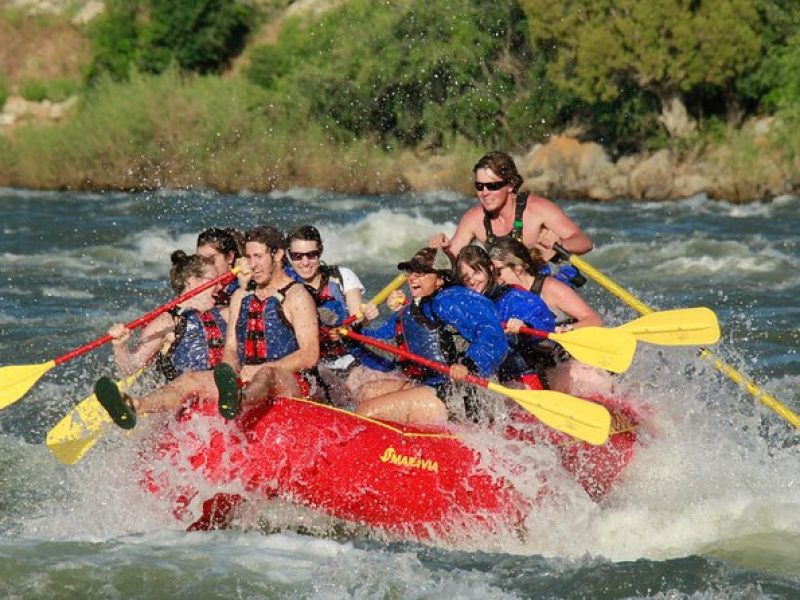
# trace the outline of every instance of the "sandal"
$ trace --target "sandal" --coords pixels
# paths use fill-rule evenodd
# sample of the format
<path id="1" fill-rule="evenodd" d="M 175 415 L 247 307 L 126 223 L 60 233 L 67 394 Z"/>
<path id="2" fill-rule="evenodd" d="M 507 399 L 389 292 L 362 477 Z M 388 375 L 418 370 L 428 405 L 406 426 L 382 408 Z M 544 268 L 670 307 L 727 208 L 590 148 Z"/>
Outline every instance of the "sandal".
<path id="1" fill-rule="evenodd" d="M 221 363 L 215 367 L 213 372 L 215 384 L 218 390 L 218 408 L 220 413 L 225 419 L 230 420 L 235 419 L 241 409 L 240 393 L 237 376 L 233 368 L 228 363 Z"/>
<path id="2" fill-rule="evenodd" d="M 132 429 L 136 424 L 136 412 L 130 404 L 129 398 L 126 394 L 121 393 L 116 383 L 108 377 L 102 377 L 95 383 L 95 395 L 98 401 L 108 413 L 111 418 L 116 425 L 124 429 Z"/>

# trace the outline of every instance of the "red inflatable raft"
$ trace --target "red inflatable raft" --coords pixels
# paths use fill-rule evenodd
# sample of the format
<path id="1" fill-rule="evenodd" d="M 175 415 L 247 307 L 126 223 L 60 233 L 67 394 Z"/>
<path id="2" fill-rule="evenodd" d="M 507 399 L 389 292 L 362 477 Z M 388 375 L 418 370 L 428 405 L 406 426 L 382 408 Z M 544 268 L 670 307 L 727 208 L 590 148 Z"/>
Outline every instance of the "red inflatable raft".
<path id="1" fill-rule="evenodd" d="M 467 444 L 468 431 L 464 428 L 438 428 L 397 425 L 365 418 L 347 411 L 301 399 L 279 398 L 252 407 L 232 422 L 226 422 L 217 414 L 216 405 L 206 404 L 189 408 L 169 424 L 152 451 L 144 452 L 147 469 L 143 482 L 149 490 L 170 502 L 177 517 L 185 521 L 195 521 L 192 529 L 204 529 L 224 525 L 231 510 L 242 500 L 278 497 L 314 508 L 336 518 L 373 527 L 397 537 L 423 539 L 481 535 L 519 526 L 538 501 L 522 494 L 500 470 L 492 468 L 492 459 Z M 608 407 L 613 416 L 613 432 L 606 444 L 594 447 L 544 427 L 527 413 L 517 414 L 503 426 L 496 424 L 491 434 L 506 444 L 551 444 L 562 466 L 595 500 L 604 496 L 632 458 L 636 442 L 636 415 L 624 405 L 594 398 Z"/>

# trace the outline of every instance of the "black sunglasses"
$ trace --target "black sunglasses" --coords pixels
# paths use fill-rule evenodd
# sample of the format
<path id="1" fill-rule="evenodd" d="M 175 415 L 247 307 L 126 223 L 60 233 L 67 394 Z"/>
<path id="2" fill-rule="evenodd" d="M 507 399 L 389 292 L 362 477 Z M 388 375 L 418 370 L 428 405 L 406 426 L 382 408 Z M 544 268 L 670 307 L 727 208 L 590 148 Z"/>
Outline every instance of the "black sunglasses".
<path id="1" fill-rule="evenodd" d="M 289 256 L 292 261 L 300 261 L 304 256 L 310 260 L 319 259 L 321 255 L 321 250 L 312 250 L 314 251 L 301 252 L 288 251 Z"/>
<path id="2" fill-rule="evenodd" d="M 481 191 L 485 189 L 492 191 L 496 191 L 508 184 L 504 181 L 488 182 L 483 182 L 475 181 L 474 184 L 476 191 Z"/>

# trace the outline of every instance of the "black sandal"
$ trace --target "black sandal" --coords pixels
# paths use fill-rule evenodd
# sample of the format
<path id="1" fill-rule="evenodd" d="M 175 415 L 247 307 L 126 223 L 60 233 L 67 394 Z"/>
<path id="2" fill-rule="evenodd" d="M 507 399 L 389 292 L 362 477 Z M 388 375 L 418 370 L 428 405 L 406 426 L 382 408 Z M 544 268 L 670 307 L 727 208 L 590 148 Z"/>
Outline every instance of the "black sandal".
<path id="1" fill-rule="evenodd" d="M 116 425 L 124 429 L 132 429 L 136 424 L 136 412 L 129 403 L 128 395 L 121 393 L 116 383 L 108 377 L 102 377 L 95 383 L 95 395 L 99 402 L 108 413 L 111 418 Z"/>
<path id="2" fill-rule="evenodd" d="M 228 420 L 234 420 L 240 411 L 241 405 L 239 390 L 238 379 L 234 370 L 228 363 L 221 363 L 215 367 L 213 372 L 215 384 L 218 390 L 218 408 L 221 415 Z"/>

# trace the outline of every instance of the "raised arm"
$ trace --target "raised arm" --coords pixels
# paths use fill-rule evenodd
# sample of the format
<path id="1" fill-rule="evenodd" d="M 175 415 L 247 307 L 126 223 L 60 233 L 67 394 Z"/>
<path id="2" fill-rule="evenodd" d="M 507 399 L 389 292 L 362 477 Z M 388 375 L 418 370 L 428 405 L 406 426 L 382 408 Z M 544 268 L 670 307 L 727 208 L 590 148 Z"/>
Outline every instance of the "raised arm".
<path id="1" fill-rule="evenodd" d="M 131 375 L 148 363 L 162 347 L 174 330 L 174 321 L 170 314 L 163 313 L 144 328 L 134 349 L 130 348 L 131 332 L 122 324 L 116 324 L 109 328 L 108 332 L 112 338 L 112 345 L 115 363 L 122 374 Z"/>
<path id="2" fill-rule="evenodd" d="M 471 243 L 473 239 L 479 238 L 480 226 L 482 226 L 482 209 L 479 207 L 473 207 L 466 212 L 460 221 L 452 238 L 448 238 L 444 233 L 435 234 L 429 241 L 429 247 L 442 249 L 453 262 L 461 249 Z"/>

